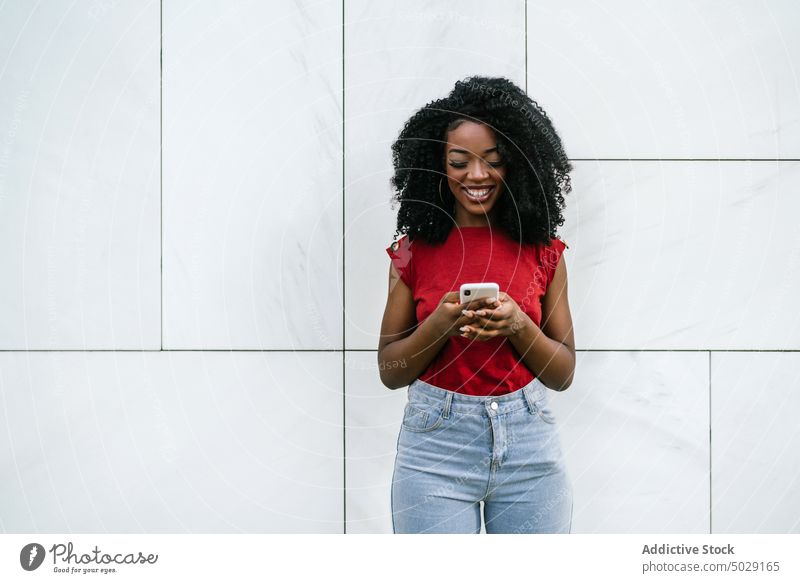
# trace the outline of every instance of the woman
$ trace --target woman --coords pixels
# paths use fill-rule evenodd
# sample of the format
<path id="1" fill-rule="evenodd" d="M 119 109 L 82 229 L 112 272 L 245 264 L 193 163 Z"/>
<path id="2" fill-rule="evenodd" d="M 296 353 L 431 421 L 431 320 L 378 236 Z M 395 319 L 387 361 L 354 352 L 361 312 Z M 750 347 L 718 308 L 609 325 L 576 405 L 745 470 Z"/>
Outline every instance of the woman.
<path id="1" fill-rule="evenodd" d="M 398 439 L 391 494 L 394 533 L 479 533 L 482 501 L 486 533 L 566 533 L 572 530 L 572 486 L 565 469 L 556 422 L 547 404 L 548 390 L 563 391 L 571 385 L 575 367 L 574 337 L 567 295 L 567 271 L 561 255 L 566 245 L 555 237 L 555 228 L 563 223 L 564 194 L 571 191 L 569 173 L 572 169 L 559 138 L 545 112 L 511 81 L 503 78 L 473 77 L 457 82 L 450 96 L 427 104 L 409 119 L 392 148 L 395 173 L 391 180 L 398 201 L 397 232 L 404 235 L 386 249 L 391 258 L 388 299 L 382 323 L 378 357 L 381 380 L 390 389 L 408 386 L 408 399 Z M 498 282 L 500 297 L 460 304 L 458 289 L 463 282 Z"/>

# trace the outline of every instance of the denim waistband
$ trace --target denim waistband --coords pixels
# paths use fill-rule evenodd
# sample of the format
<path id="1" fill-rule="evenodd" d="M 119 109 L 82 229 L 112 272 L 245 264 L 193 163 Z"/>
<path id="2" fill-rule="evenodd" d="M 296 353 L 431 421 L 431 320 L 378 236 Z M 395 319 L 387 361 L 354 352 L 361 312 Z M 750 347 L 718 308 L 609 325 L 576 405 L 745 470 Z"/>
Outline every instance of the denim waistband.
<path id="1" fill-rule="evenodd" d="M 519 389 L 507 394 L 492 396 L 481 396 L 469 395 L 437 387 L 419 379 L 414 380 L 408 387 L 408 399 L 425 401 L 435 404 L 444 403 L 446 412 L 452 410 L 467 414 L 503 414 L 527 407 L 532 412 L 536 409 L 534 404 L 546 398 L 548 388 L 535 377 L 531 382 Z"/>

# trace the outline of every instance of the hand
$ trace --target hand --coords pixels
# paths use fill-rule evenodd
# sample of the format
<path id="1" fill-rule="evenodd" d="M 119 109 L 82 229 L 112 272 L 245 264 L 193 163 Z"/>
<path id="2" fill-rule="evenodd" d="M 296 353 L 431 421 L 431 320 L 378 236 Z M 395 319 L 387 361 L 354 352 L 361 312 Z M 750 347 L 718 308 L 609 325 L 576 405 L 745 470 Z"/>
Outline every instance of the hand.
<path id="1" fill-rule="evenodd" d="M 488 307 L 475 310 L 470 309 L 465 312 L 465 316 L 469 319 L 461 331 L 461 336 L 473 340 L 484 341 L 499 336 L 512 336 L 518 333 L 523 327 L 532 322 L 512 297 L 504 292 L 499 292 L 499 306 L 492 308 Z"/>
<path id="2" fill-rule="evenodd" d="M 445 294 L 437 307 L 428 319 L 430 320 L 437 337 L 446 336 L 458 336 L 462 334 L 459 328 L 475 320 L 471 317 L 465 316 L 461 311 L 467 309 L 471 311 L 495 307 L 499 302 L 490 302 L 496 298 L 489 298 L 478 300 L 474 300 L 464 304 L 459 303 L 460 295 L 459 291 L 452 291 Z"/>

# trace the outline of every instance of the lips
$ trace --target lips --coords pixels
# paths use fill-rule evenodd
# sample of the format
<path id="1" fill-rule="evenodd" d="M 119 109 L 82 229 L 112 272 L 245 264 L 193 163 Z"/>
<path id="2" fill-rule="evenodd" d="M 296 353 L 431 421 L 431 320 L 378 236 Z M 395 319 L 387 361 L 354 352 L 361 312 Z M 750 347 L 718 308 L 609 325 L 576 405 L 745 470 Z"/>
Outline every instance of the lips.
<path id="1" fill-rule="evenodd" d="M 475 202 L 482 202 L 486 201 L 495 189 L 495 185 L 484 186 L 462 187 L 468 198 Z"/>

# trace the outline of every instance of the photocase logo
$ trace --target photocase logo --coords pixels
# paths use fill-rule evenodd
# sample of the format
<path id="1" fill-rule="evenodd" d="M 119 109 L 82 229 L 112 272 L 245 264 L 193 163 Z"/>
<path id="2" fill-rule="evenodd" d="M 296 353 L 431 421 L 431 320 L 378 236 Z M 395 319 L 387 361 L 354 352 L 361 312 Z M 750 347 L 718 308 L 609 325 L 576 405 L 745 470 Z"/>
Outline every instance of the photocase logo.
<path id="1" fill-rule="evenodd" d="M 44 561 L 46 553 L 44 547 L 37 543 L 29 543 L 23 547 L 20 553 L 20 561 L 22 568 L 28 571 L 32 571 L 38 568 Z"/>
<path id="2" fill-rule="evenodd" d="M 150 553 L 146 555 L 141 552 L 135 553 L 117 553 L 113 554 L 105 553 L 96 545 L 88 552 L 80 552 L 76 553 L 72 542 L 68 540 L 67 544 L 59 543 L 53 544 L 48 552 L 40 543 L 30 543 L 24 546 L 20 552 L 20 564 L 25 571 L 33 571 L 40 567 L 48 554 L 52 559 L 53 573 L 81 574 L 96 573 L 105 574 L 118 572 L 118 565 L 137 565 L 154 564 L 158 561 L 159 555 Z M 62 565 L 58 565 L 59 559 Z"/>

